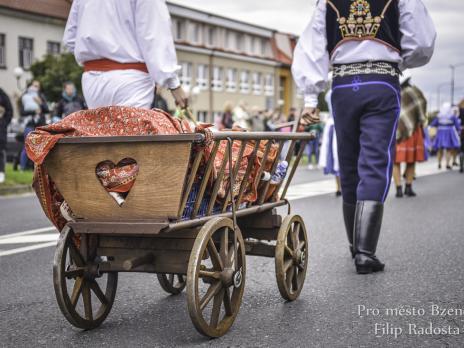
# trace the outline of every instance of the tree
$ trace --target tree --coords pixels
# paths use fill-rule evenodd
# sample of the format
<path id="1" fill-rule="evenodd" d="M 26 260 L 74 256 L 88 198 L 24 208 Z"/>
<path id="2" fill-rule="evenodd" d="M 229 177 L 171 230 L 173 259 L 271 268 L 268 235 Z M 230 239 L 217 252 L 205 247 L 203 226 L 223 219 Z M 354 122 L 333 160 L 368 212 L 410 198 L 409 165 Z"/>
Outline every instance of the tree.
<path id="1" fill-rule="evenodd" d="M 64 83 L 68 81 L 72 82 L 76 85 L 77 91 L 81 91 L 81 77 L 84 69 L 77 64 L 73 55 L 69 53 L 64 53 L 59 55 L 47 55 L 41 60 L 33 63 L 30 69 L 34 79 L 38 80 L 41 83 L 42 91 L 45 95 L 48 101 L 53 102 L 60 100 Z"/>

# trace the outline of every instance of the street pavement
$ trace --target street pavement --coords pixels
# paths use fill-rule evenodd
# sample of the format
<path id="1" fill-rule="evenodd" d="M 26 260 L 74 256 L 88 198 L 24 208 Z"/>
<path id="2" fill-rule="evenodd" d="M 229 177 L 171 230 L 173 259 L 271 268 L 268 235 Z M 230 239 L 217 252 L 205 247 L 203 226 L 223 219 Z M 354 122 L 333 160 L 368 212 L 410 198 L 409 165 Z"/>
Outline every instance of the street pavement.
<path id="1" fill-rule="evenodd" d="M 435 165 L 429 164 L 418 168 L 418 177 L 414 185 L 419 197 L 396 199 L 392 189 L 385 208 L 383 229 L 378 249 L 378 257 L 386 263 L 386 272 L 367 276 L 356 275 L 348 250 L 341 213 L 341 199 L 334 196 L 334 180 L 316 171 L 299 170 L 289 194 L 292 202 L 292 212 L 303 215 L 310 237 L 310 258 L 305 286 L 299 299 L 291 303 L 283 301 L 277 289 L 273 259 L 248 257 L 246 287 L 241 309 L 233 328 L 221 339 L 207 340 L 196 332 L 187 313 L 185 294 L 168 297 L 159 286 L 155 275 L 137 274 L 121 274 L 114 306 L 105 323 L 98 329 L 86 332 L 74 328 L 65 320 L 56 304 L 52 281 L 52 264 L 56 234 L 43 214 L 35 196 L 0 198 L 0 347 L 255 347 L 464 347 L 464 291 L 463 287 L 464 241 L 464 176 L 457 172 L 435 171 Z M 440 329 L 440 334 L 427 334 L 424 329 L 430 326 Z M 454 311 L 434 315 L 433 306 Z"/>

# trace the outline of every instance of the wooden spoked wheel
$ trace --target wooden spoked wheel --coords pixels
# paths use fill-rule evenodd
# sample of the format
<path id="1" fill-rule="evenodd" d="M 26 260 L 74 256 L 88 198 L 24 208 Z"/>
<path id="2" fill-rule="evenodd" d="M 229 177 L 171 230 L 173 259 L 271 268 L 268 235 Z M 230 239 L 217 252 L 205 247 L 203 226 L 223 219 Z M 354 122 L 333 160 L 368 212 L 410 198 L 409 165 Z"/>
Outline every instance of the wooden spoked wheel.
<path id="1" fill-rule="evenodd" d="M 92 329 L 98 327 L 106 318 L 111 310 L 117 290 L 118 273 L 112 273 L 100 274 L 96 260 L 87 260 L 80 252 L 76 246 L 74 240 L 74 233 L 69 227 L 65 227 L 60 236 L 54 258 L 53 273 L 54 288 L 58 304 L 63 314 L 70 323 L 75 326 L 82 329 Z"/>
<path id="2" fill-rule="evenodd" d="M 245 245 L 240 230 L 236 228 L 236 243 L 234 247 L 234 235 L 233 222 L 227 218 L 214 218 L 205 224 L 201 229 L 196 239 L 190 256 L 187 277 L 187 301 L 189 314 L 196 329 L 202 334 L 209 337 L 219 337 L 225 334 L 232 325 L 238 313 L 241 304 L 245 283 L 246 264 L 245 255 Z"/>
<path id="3" fill-rule="evenodd" d="M 157 274 L 157 277 L 160 284 L 163 289 L 164 290 L 169 293 L 173 295 L 177 295 L 181 293 L 185 287 L 186 285 L 186 280 L 184 275 L 180 274 L 166 274 L 162 273 L 164 274 Z"/>
<path id="4" fill-rule="evenodd" d="M 306 275 L 308 260 L 308 250 L 309 246 L 304 222 L 299 215 L 289 215 L 284 220 L 279 230 L 275 252 L 275 259 L 276 277 L 279 291 L 282 297 L 287 300 L 292 301 L 298 298 L 303 287 Z"/>

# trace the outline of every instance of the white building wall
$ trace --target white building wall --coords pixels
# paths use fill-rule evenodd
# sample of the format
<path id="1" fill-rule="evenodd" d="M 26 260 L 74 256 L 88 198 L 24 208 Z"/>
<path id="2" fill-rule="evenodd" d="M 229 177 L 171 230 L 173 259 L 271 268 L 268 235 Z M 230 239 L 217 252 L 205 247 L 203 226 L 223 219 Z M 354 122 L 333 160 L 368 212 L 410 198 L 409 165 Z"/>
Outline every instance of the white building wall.
<path id="1" fill-rule="evenodd" d="M 33 45 L 34 59 L 40 59 L 46 54 L 47 46 L 47 41 L 52 41 L 61 42 L 64 29 L 64 22 L 56 20 L 44 20 L 39 17 L 28 15 L 15 15 L 14 12 L 0 10 L 0 33 L 6 34 L 6 69 L 0 68 L 0 87 L 5 90 L 12 100 L 21 92 L 17 86 L 17 82 L 13 74 L 14 68 L 19 66 L 19 37 L 23 37 L 32 38 L 34 41 Z M 30 74 L 27 72 L 20 82 L 22 88 L 25 86 L 26 80 L 30 78 Z"/>

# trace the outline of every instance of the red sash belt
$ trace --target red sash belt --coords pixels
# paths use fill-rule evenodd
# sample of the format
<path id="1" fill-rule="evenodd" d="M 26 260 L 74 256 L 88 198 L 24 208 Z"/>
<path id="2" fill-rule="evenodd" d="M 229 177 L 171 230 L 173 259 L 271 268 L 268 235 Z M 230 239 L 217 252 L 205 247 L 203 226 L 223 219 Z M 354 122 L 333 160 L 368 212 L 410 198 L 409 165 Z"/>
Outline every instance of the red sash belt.
<path id="1" fill-rule="evenodd" d="M 148 69 L 145 63 L 136 62 L 132 63 L 122 63 L 118 62 L 108 59 L 100 59 L 88 61 L 84 63 L 84 71 L 86 72 L 93 71 L 97 71 L 104 72 L 116 70 L 138 70 L 143 72 L 148 73 Z"/>

